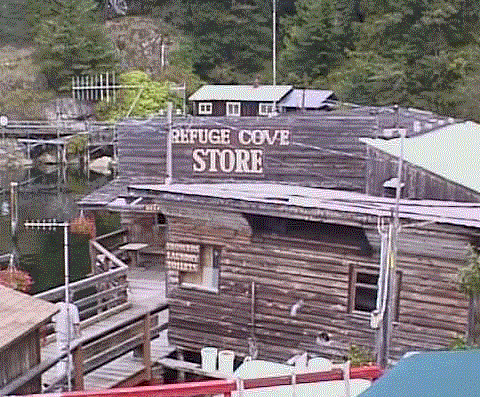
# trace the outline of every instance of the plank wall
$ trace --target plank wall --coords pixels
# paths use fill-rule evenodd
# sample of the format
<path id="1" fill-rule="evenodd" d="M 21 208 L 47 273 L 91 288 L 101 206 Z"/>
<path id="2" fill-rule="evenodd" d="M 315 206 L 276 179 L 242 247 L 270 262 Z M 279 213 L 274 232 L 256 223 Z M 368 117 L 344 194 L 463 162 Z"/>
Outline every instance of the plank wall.
<path id="1" fill-rule="evenodd" d="M 169 241 L 222 245 L 220 284 L 219 293 L 179 288 L 177 271 L 169 271 L 170 322 L 169 337 L 172 343 L 184 349 L 197 351 L 204 346 L 232 349 L 238 354 L 247 355 L 249 351 L 248 340 L 255 333 L 260 358 L 284 360 L 312 346 L 315 352 L 334 359 L 342 357 L 352 342 L 373 349 L 374 335 L 367 315 L 348 313 L 349 270 L 352 264 L 362 269 L 378 268 L 378 254 L 379 238 L 375 225 L 367 228 L 367 235 L 374 249 L 372 256 L 363 256 L 349 248 L 271 238 L 255 238 L 247 221 L 242 214 L 205 210 L 201 219 L 169 217 Z M 401 273 L 401 285 L 398 320 L 394 325 L 392 353 L 397 358 L 410 350 L 446 348 L 458 333 L 465 334 L 467 319 L 467 299 L 457 290 L 456 273 L 464 263 L 468 234 L 443 226 L 426 230 L 406 229 L 400 234 L 398 268 Z M 301 298 L 305 303 L 293 318 L 290 314 L 291 308 Z M 327 343 L 317 343 L 320 332 L 326 332 L 332 339 Z M 252 281 L 256 284 L 254 310 L 252 307 Z M 252 327 L 252 309 L 255 315 Z"/>
<path id="2" fill-rule="evenodd" d="M 480 194 L 463 186 L 456 184 L 430 172 L 405 161 L 403 171 L 402 182 L 405 186 L 402 190 L 402 197 L 413 199 L 427 199 L 466 202 L 480 202 Z M 368 147 L 367 150 L 368 159 L 366 165 L 367 180 L 366 194 L 377 196 L 384 196 L 385 192 L 383 186 L 383 182 L 397 177 L 398 158 L 380 151 L 372 147 Z"/>
<path id="3" fill-rule="evenodd" d="M 30 369 L 40 363 L 40 336 L 39 329 L 37 328 L 27 333 L 10 345 L 0 351 L 0 387 L 4 386 L 13 380 L 25 373 Z M 33 394 L 41 392 L 40 377 L 34 379 L 15 391 L 18 394 Z"/>
<path id="4" fill-rule="evenodd" d="M 343 189 L 364 192 L 366 171 L 366 147 L 357 137 L 374 137 L 374 117 L 332 116 L 327 115 L 320 117 L 283 116 L 274 119 L 247 117 L 238 119 L 218 118 L 201 118 L 190 120 L 174 120 L 176 128 L 230 128 L 234 131 L 243 128 L 254 128 L 290 129 L 291 139 L 289 146 L 275 146 L 265 147 L 265 156 L 263 160 L 264 174 L 235 174 L 212 175 L 193 173 L 192 166 L 192 147 L 173 146 L 173 180 L 179 182 L 197 182 L 243 180 L 259 180 L 294 183 L 301 185 Z M 167 127 L 164 119 L 148 123 L 126 122 L 118 126 L 119 154 L 119 173 L 125 177 L 164 177 L 166 172 L 165 158 L 166 136 Z"/>

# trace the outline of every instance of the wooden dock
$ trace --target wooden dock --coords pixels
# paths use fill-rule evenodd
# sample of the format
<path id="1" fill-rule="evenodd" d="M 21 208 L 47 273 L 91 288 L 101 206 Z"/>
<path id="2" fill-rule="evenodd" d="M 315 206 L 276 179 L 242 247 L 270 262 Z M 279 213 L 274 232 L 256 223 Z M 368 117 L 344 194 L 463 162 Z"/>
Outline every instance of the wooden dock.
<path id="1" fill-rule="evenodd" d="M 129 308 L 105 318 L 82 329 L 81 340 L 85 340 L 105 329 L 111 328 L 160 305 L 166 301 L 165 292 L 165 274 L 162 270 L 151 269 L 147 270 L 139 267 L 128 270 L 127 278 L 129 287 L 128 294 Z M 86 374 L 84 378 L 84 386 L 85 390 L 104 389 L 121 386 L 133 386 L 143 379 L 139 377 L 144 373 L 145 367 L 141 355 L 137 357 L 136 353 L 131 351 L 103 365 L 99 368 Z M 158 337 L 152 340 L 150 346 L 150 353 L 152 366 L 170 354 L 175 350 L 173 346 L 169 345 L 167 338 L 167 330 L 160 332 Z M 49 386 L 58 377 L 57 368 L 53 367 L 42 375 L 42 384 L 47 391 Z M 41 349 L 42 361 L 50 359 L 57 354 L 56 343 L 50 343 Z M 164 323 L 168 321 L 168 314 L 165 310 L 158 314 L 158 323 Z"/>

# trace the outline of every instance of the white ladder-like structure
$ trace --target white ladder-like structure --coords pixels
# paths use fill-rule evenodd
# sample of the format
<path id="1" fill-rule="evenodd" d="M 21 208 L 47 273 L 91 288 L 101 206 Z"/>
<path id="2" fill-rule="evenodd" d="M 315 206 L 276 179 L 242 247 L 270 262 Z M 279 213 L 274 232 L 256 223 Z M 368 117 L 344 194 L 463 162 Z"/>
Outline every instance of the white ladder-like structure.
<path id="1" fill-rule="evenodd" d="M 112 10 L 118 15 L 126 15 L 127 9 L 128 11 L 128 6 L 126 0 L 106 0 L 106 5 L 105 5 L 107 10 Z"/>

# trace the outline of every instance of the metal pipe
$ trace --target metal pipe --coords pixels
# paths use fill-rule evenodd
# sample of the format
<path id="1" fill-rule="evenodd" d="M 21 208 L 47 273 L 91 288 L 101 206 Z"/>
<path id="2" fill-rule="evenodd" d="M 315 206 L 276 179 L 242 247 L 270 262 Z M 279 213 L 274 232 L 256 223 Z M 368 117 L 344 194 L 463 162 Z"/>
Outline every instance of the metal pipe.
<path id="1" fill-rule="evenodd" d="M 166 152 L 166 175 L 165 184 L 169 185 L 172 181 L 172 167 L 173 169 L 172 160 L 172 130 L 173 108 L 173 103 L 168 101 L 167 119 L 168 129 L 167 133 Z"/>
<path id="2" fill-rule="evenodd" d="M 70 308 L 70 296 L 69 273 L 69 261 L 68 252 L 69 248 L 68 241 L 68 235 L 69 223 L 63 223 L 64 233 L 64 262 L 65 284 L 65 299 L 67 318 L 67 364 L 66 368 L 67 376 L 67 390 L 71 391 L 72 387 L 71 372 L 72 362 L 71 351 L 71 337 L 72 339 L 71 331 L 72 323 L 71 325 Z"/>

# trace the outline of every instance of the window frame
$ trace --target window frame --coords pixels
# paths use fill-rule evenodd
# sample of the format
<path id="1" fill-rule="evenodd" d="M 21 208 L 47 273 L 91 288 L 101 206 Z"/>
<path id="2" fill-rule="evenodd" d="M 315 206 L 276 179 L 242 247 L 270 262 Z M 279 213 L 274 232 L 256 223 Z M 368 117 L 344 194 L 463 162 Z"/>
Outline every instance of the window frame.
<path id="1" fill-rule="evenodd" d="M 218 294 L 220 289 L 220 266 L 222 250 L 221 247 L 210 244 L 200 244 L 200 261 L 197 272 L 189 272 L 180 270 L 178 270 L 178 284 L 180 288 L 201 290 Z M 205 251 L 211 249 L 211 265 L 206 267 L 205 267 L 204 260 Z M 189 278 L 194 273 L 198 276 L 201 272 L 201 283 L 199 283 L 188 281 L 184 281 L 184 278 Z M 207 268 L 212 269 L 210 280 L 204 280 L 205 274 L 205 268 Z"/>
<path id="2" fill-rule="evenodd" d="M 213 112 L 213 106 L 211 102 L 199 102 L 198 105 L 198 114 L 201 115 L 211 115 Z"/>
<path id="3" fill-rule="evenodd" d="M 348 303 L 347 310 L 349 314 L 365 317 L 369 317 L 371 312 L 355 309 L 355 305 L 357 293 L 357 287 L 359 286 L 365 288 L 376 289 L 376 296 L 378 296 L 378 277 L 380 272 L 380 268 L 369 267 L 350 264 L 349 273 L 349 280 Z M 393 321 L 398 321 L 399 314 L 400 292 L 402 274 L 400 270 L 396 270 L 395 273 L 393 289 Z M 377 275 L 377 284 L 373 284 L 357 283 L 358 274 Z"/>
<path id="4" fill-rule="evenodd" d="M 226 107 L 225 112 L 226 110 L 226 116 L 240 116 L 241 114 L 241 102 L 235 101 L 236 102 L 228 101 L 230 102 L 226 102 Z M 237 106 L 238 108 L 238 112 L 232 113 L 229 112 L 229 106 Z"/>
<path id="5" fill-rule="evenodd" d="M 259 103 L 258 115 L 267 116 L 272 113 L 274 112 L 274 104 L 270 102 L 261 102 L 263 103 Z M 268 107 L 266 106 L 270 107 L 270 111 L 262 111 L 262 107 Z"/>

